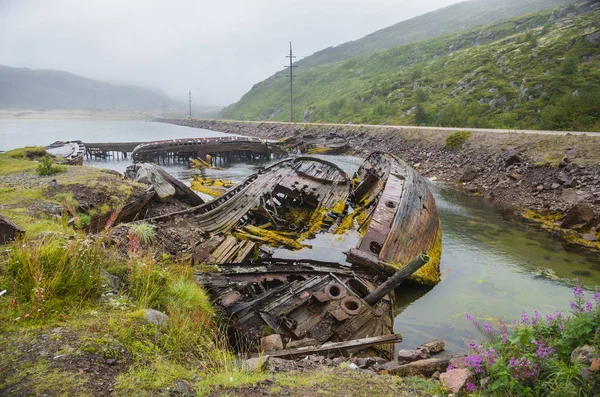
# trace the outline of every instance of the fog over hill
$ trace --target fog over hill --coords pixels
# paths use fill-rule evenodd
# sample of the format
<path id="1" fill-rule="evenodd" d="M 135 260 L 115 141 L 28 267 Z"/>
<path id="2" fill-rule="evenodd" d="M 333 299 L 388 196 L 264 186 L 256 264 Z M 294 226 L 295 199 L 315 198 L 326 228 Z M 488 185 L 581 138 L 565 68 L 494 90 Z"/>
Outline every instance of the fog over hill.
<path id="1" fill-rule="evenodd" d="M 53 70 L 37 70 L 25 68 L 14 68 L 0 65 L 0 108 L 31 108 L 54 109 L 84 109 L 88 108 L 127 110 L 145 110 L 149 111 L 162 110 L 165 103 L 170 107 L 174 105 L 181 106 L 181 104 L 174 104 L 163 91 L 156 88 L 151 89 L 135 86 L 120 86 L 87 78 L 63 71 Z"/>

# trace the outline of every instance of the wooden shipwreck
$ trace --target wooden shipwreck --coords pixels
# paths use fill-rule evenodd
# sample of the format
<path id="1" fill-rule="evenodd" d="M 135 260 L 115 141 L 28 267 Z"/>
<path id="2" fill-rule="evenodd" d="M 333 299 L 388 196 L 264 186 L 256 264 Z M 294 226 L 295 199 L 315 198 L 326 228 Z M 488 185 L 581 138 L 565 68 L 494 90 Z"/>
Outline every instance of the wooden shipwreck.
<path id="1" fill-rule="evenodd" d="M 49 153 L 61 159 L 59 162 L 60 164 L 73 165 L 82 165 L 84 157 L 86 153 L 86 147 L 82 141 L 57 141 L 44 148 Z"/>
<path id="2" fill-rule="evenodd" d="M 325 135 L 318 135 L 306 134 L 299 136 L 289 137 L 279 142 L 282 147 L 289 151 L 311 155 L 312 154 L 341 154 L 347 151 L 350 147 L 346 138 L 333 132 Z"/>
<path id="3" fill-rule="evenodd" d="M 194 207 L 145 220 L 162 224 L 181 217 L 200 228 L 205 237 L 194 246 L 193 261 L 199 265 L 195 274 L 197 281 L 208 289 L 231 324 L 231 342 L 242 351 L 257 351 L 262 337 L 276 333 L 286 342 L 310 340 L 320 345 L 351 340 L 368 340 L 368 346 L 350 343 L 343 352 L 355 352 L 364 348 L 377 355 L 389 358 L 393 351 L 393 320 L 393 290 L 408 277 L 417 283 L 434 284 L 439 280 L 439 258 L 441 251 L 441 230 L 434 200 L 423 178 L 403 161 L 390 154 L 378 152 L 369 156 L 351 180 L 334 164 L 320 159 L 305 157 L 285 159 L 252 175 L 214 200 Z M 271 258 L 269 247 L 285 246 L 293 250 L 309 246 L 310 239 L 319 233 L 340 233 L 351 228 L 363 234 L 358 245 L 347 252 L 347 263 L 342 264 L 322 261 Z M 384 345 L 377 345 L 371 337 L 375 337 Z"/>

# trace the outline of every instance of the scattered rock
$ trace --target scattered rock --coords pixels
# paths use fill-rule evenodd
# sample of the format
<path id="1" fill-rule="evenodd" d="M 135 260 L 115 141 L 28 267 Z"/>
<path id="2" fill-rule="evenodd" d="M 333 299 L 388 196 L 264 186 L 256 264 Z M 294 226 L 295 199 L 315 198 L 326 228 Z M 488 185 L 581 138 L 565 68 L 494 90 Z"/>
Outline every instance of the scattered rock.
<path id="1" fill-rule="evenodd" d="M 454 369 L 459 369 L 468 368 L 467 364 L 465 362 L 466 355 L 462 357 L 456 357 L 451 359 L 449 363 Z"/>
<path id="2" fill-rule="evenodd" d="M 592 44 L 599 44 L 600 42 L 600 30 L 595 32 L 584 36 L 584 40 L 589 43 Z"/>
<path id="3" fill-rule="evenodd" d="M 573 351 L 571 354 L 571 363 L 574 364 L 578 363 L 583 365 L 590 366 L 594 359 L 599 359 L 600 355 L 596 349 L 592 346 L 586 344 L 575 349 Z"/>
<path id="4" fill-rule="evenodd" d="M 561 185 L 557 183 L 553 183 L 551 186 L 552 189 L 558 189 L 560 186 Z"/>
<path id="5" fill-rule="evenodd" d="M 522 178 L 522 175 L 516 172 L 513 172 L 508 176 L 512 179 L 518 181 Z"/>
<path id="6" fill-rule="evenodd" d="M 577 156 L 577 150 L 573 148 L 571 148 L 566 151 L 565 156 L 567 158 L 570 160 L 572 160 L 576 158 Z"/>
<path id="7" fill-rule="evenodd" d="M 443 340 L 439 339 L 435 339 L 435 340 L 430 341 L 423 344 L 418 347 L 417 349 L 421 349 L 425 350 L 430 354 L 435 354 L 439 353 L 443 351 L 445 347 L 445 343 Z"/>
<path id="8" fill-rule="evenodd" d="M 592 242 L 593 242 L 597 241 L 597 237 L 592 233 L 585 233 L 587 234 L 582 234 L 581 237 L 582 238 L 585 240 Z"/>
<path id="9" fill-rule="evenodd" d="M 501 158 L 503 159 L 506 166 L 508 166 L 522 163 L 522 158 L 521 158 L 516 150 L 512 148 L 505 150 L 500 153 Z"/>
<path id="10" fill-rule="evenodd" d="M 176 382 L 175 386 L 173 389 L 173 393 L 180 396 L 194 396 L 196 395 L 191 385 L 184 381 L 180 379 L 179 378 Z"/>
<path id="11" fill-rule="evenodd" d="M 166 327 L 167 326 L 167 322 L 169 317 L 165 314 L 159 311 L 152 309 L 144 309 L 144 316 L 147 321 L 156 325 L 158 325 L 162 327 Z"/>
<path id="12" fill-rule="evenodd" d="M 462 391 L 466 390 L 467 384 L 474 382 L 474 377 L 470 370 L 462 368 L 458 368 L 441 374 L 440 377 L 440 381 L 447 390 L 452 393 L 458 393 Z"/>
<path id="13" fill-rule="evenodd" d="M 577 228 L 582 227 L 587 224 L 595 218 L 594 210 L 592 205 L 585 203 L 580 203 L 572 206 L 568 211 L 566 215 L 561 224 L 561 228 L 568 228 L 573 229 Z"/>
<path id="14" fill-rule="evenodd" d="M 115 291 L 119 290 L 121 285 L 121 281 L 120 278 L 107 272 L 106 270 L 102 270 L 101 275 L 103 279 L 103 280 L 109 288 Z"/>
<path id="15" fill-rule="evenodd" d="M 282 340 L 280 334 L 273 334 L 268 336 L 261 338 L 260 345 L 261 347 L 261 351 L 266 352 L 278 351 L 283 349 L 283 345 Z"/>
<path id="16" fill-rule="evenodd" d="M 404 364 L 415 361 L 429 358 L 430 356 L 429 352 L 424 349 L 416 349 L 412 350 L 404 349 L 398 351 L 397 359 L 399 364 Z"/>
<path id="17" fill-rule="evenodd" d="M 437 371 L 433 373 L 431 377 L 436 380 L 439 380 L 440 378 L 440 373 L 441 372 Z"/>
<path id="18" fill-rule="evenodd" d="M 469 182 L 476 178 L 478 173 L 478 169 L 474 167 L 467 167 L 461 176 L 459 180 L 459 181 L 464 182 Z"/>
<path id="19" fill-rule="evenodd" d="M 566 203 L 573 204 L 577 202 L 578 200 L 578 196 L 575 190 L 570 188 L 568 188 L 563 190 L 559 199 Z"/>
<path id="20" fill-rule="evenodd" d="M 14 223 L 7 218 L 0 214 L 0 244 L 3 244 L 13 240 L 24 233 L 24 230 L 20 228 Z"/>
<path id="21" fill-rule="evenodd" d="M 269 355 L 264 355 L 266 356 L 254 357 L 246 360 L 242 362 L 242 368 L 247 371 L 252 372 L 259 372 L 263 370 L 267 364 L 271 359 Z"/>

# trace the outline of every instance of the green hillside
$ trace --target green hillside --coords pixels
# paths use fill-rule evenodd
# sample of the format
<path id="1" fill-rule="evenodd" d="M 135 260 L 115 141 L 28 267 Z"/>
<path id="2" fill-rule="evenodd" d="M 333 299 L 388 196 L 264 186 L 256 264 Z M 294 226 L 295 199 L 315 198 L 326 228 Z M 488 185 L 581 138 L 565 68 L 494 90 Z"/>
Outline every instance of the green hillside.
<path id="1" fill-rule="evenodd" d="M 297 62 L 300 67 L 310 67 L 343 60 L 396 46 L 456 32 L 477 26 L 484 25 L 500 20 L 515 17 L 533 12 L 568 4 L 576 0 L 471 0 L 454 4 L 398 23 L 370 34 L 360 39 L 319 51 Z"/>
<path id="2" fill-rule="evenodd" d="M 592 1 L 534 13 L 449 35 L 393 48 L 335 63 L 311 68 L 298 68 L 295 83 L 295 121 L 384 124 L 406 124 L 506 128 L 600 130 L 600 3 Z M 237 103 L 225 109 L 221 115 L 226 118 L 260 120 L 288 120 L 289 87 L 283 71 L 256 85 Z"/>

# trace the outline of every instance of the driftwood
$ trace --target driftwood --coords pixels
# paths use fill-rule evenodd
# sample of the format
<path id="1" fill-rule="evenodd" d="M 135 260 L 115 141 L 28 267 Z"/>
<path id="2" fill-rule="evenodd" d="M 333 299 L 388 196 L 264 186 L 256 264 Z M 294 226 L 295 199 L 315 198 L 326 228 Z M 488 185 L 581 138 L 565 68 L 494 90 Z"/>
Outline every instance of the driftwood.
<path id="1" fill-rule="evenodd" d="M 383 283 L 374 291 L 365 297 L 365 301 L 370 304 L 373 304 L 381 299 L 390 292 L 392 291 L 405 280 L 429 261 L 429 257 L 425 254 L 420 254 L 399 270 L 392 276 Z"/>
<path id="2" fill-rule="evenodd" d="M 154 189 L 149 188 L 141 195 L 129 200 L 118 213 L 114 222 L 120 222 L 129 221 L 135 218 L 138 214 L 155 195 Z M 98 232 L 103 229 L 112 215 L 111 213 L 92 218 L 89 227 L 92 232 Z"/>
<path id="3" fill-rule="evenodd" d="M 407 364 L 401 364 L 397 362 L 390 362 L 384 365 L 383 370 L 389 374 L 401 376 L 412 376 L 417 375 L 430 376 L 437 371 L 441 372 L 445 371 L 452 357 L 451 353 L 443 352 L 432 358 L 412 362 Z"/>
<path id="4" fill-rule="evenodd" d="M 290 358 L 299 356 L 303 356 L 311 354 L 324 354 L 346 352 L 349 350 L 355 350 L 385 344 L 398 343 L 402 341 L 402 336 L 399 334 L 393 334 L 389 335 L 385 335 L 341 342 L 328 343 L 317 346 L 310 346 L 269 352 L 269 357 Z"/>

